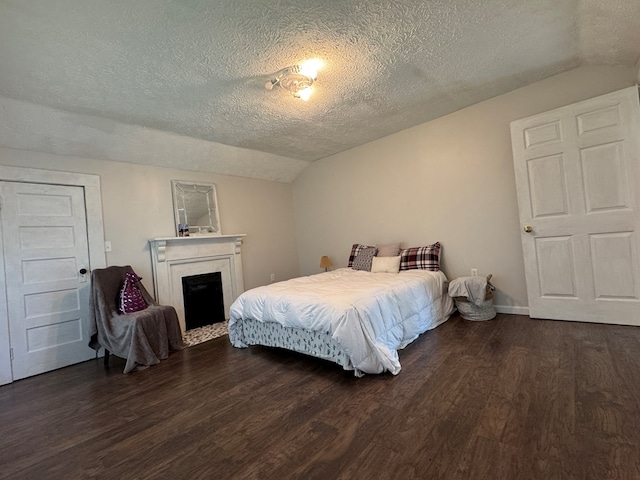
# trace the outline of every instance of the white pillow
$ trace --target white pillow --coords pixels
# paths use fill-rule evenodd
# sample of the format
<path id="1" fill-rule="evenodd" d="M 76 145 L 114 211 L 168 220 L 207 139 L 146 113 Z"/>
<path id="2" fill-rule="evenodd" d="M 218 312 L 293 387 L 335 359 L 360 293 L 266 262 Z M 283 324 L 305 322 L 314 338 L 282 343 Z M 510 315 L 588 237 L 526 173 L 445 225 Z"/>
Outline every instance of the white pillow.
<path id="1" fill-rule="evenodd" d="M 400 262 L 401 256 L 395 256 L 393 257 L 374 257 L 372 262 L 371 271 L 373 273 L 398 273 L 399 271 Z"/>

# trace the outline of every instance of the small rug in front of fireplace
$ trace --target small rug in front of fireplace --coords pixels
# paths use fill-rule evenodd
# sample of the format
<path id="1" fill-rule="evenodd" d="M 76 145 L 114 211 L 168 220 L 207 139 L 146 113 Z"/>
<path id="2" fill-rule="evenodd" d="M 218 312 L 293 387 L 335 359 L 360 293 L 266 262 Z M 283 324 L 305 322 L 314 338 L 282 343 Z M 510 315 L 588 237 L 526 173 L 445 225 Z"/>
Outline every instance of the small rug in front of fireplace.
<path id="1" fill-rule="evenodd" d="M 186 331 L 183 338 L 186 346 L 190 347 L 215 338 L 229 334 L 228 333 L 227 326 L 229 321 L 220 322 Z"/>

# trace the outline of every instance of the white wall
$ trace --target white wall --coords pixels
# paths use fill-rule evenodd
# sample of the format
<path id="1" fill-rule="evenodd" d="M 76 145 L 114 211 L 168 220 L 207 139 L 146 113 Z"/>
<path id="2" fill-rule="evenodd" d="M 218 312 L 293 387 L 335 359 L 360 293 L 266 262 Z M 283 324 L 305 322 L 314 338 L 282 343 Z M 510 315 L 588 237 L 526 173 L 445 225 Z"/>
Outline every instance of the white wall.
<path id="1" fill-rule="evenodd" d="M 107 254 L 107 265 L 131 264 L 138 274 L 144 277 L 143 283 L 152 291 L 153 287 L 148 238 L 175 236 L 171 189 L 171 179 L 211 182 L 216 184 L 222 230 L 222 234 L 247 233 L 243 246 L 243 270 L 246 289 L 269 283 L 270 273 L 275 273 L 278 280 L 298 276 L 298 266 L 293 219 L 292 189 L 290 184 L 206 173 L 42 153 L 0 147 L 0 164 L 71 172 L 95 174 L 101 176 L 105 238 L 112 242 L 113 251 Z"/>
<path id="2" fill-rule="evenodd" d="M 441 241 L 443 245 L 443 268 L 450 278 L 470 274 L 470 268 L 477 268 L 481 275 L 492 273 L 498 290 L 495 302 L 505 312 L 526 312 L 527 300 L 509 126 L 511 121 L 633 85 L 638 71 L 632 67 L 582 67 L 483 102 L 446 116 L 313 163 L 294 181 L 293 188 L 298 249 L 302 274 L 319 272 L 320 255 L 330 255 L 335 266 L 346 266 L 352 242 L 371 244 L 402 241 L 405 246 L 419 246 Z"/>

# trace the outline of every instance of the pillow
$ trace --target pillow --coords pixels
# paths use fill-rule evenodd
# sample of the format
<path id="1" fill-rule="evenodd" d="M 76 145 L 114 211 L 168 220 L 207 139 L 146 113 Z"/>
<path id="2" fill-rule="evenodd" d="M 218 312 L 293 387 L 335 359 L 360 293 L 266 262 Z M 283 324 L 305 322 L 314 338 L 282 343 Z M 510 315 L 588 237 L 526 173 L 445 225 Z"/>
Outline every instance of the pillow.
<path id="1" fill-rule="evenodd" d="M 125 278 L 123 285 L 120 291 L 119 302 L 119 309 L 120 313 L 125 314 L 133 313 L 144 309 L 148 306 L 142 295 L 137 283 L 142 279 L 133 272 L 127 272 Z"/>
<path id="2" fill-rule="evenodd" d="M 401 253 L 400 270 L 423 269 L 433 271 L 440 271 L 440 254 L 441 246 L 439 242 L 434 243 L 434 244 L 422 247 L 416 247 L 404 249 Z"/>
<path id="3" fill-rule="evenodd" d="M 366 247 L 361 249 L 354 259 L 353 261 L 352 268 L 355 270 L 371 271 L 371 267 L 373 259 L 377 253 L 377 249 L 374 247 Z"/>
<path id="4" fill-rule="evenodd" d="M 401 256 L 385 257 L 377 256 L 373 258 L 371 269 L 371 273 L 398 273 L 400 264 Z"/>
<path id="5" fill-rule="evenodd" d="M 353 244 L 348 262 L 348 263 L 347 267 L 351 267 L 353 266 L 353 262 L 355 258 L 363 248 L 376 248 L 374 247 L 368 246 L 360 244 Z"/>
<path id="6" fill-rule="evenodd" d="M 399 255 L 401 250 L 401 245 L 398 241 L 398 243 L 387 244 L 383 245 L 375 245 L 378 249 L 377 257 L 394 257 Z"/>

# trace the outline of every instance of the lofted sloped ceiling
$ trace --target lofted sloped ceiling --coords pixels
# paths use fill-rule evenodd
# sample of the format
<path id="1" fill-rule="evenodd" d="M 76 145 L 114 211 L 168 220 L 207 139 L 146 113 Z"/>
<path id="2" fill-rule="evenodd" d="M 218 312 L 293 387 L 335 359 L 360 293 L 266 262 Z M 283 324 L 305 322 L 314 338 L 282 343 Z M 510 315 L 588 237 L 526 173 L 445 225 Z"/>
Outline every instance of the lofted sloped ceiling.
<path id="1" fill-rule="evenodd" d="M 0 145 L 97 158 L 233 174 L 289 182 L 311 162 L 438 117 L 581 65 L 636 65 L 640 51 L 640 0 L 271 0 L 0 0 Z M 277 70 L 310 57 L 324 60 L 311 100 L 304 102 L 279 89 L 267 91 L 263 86 Z"/>

